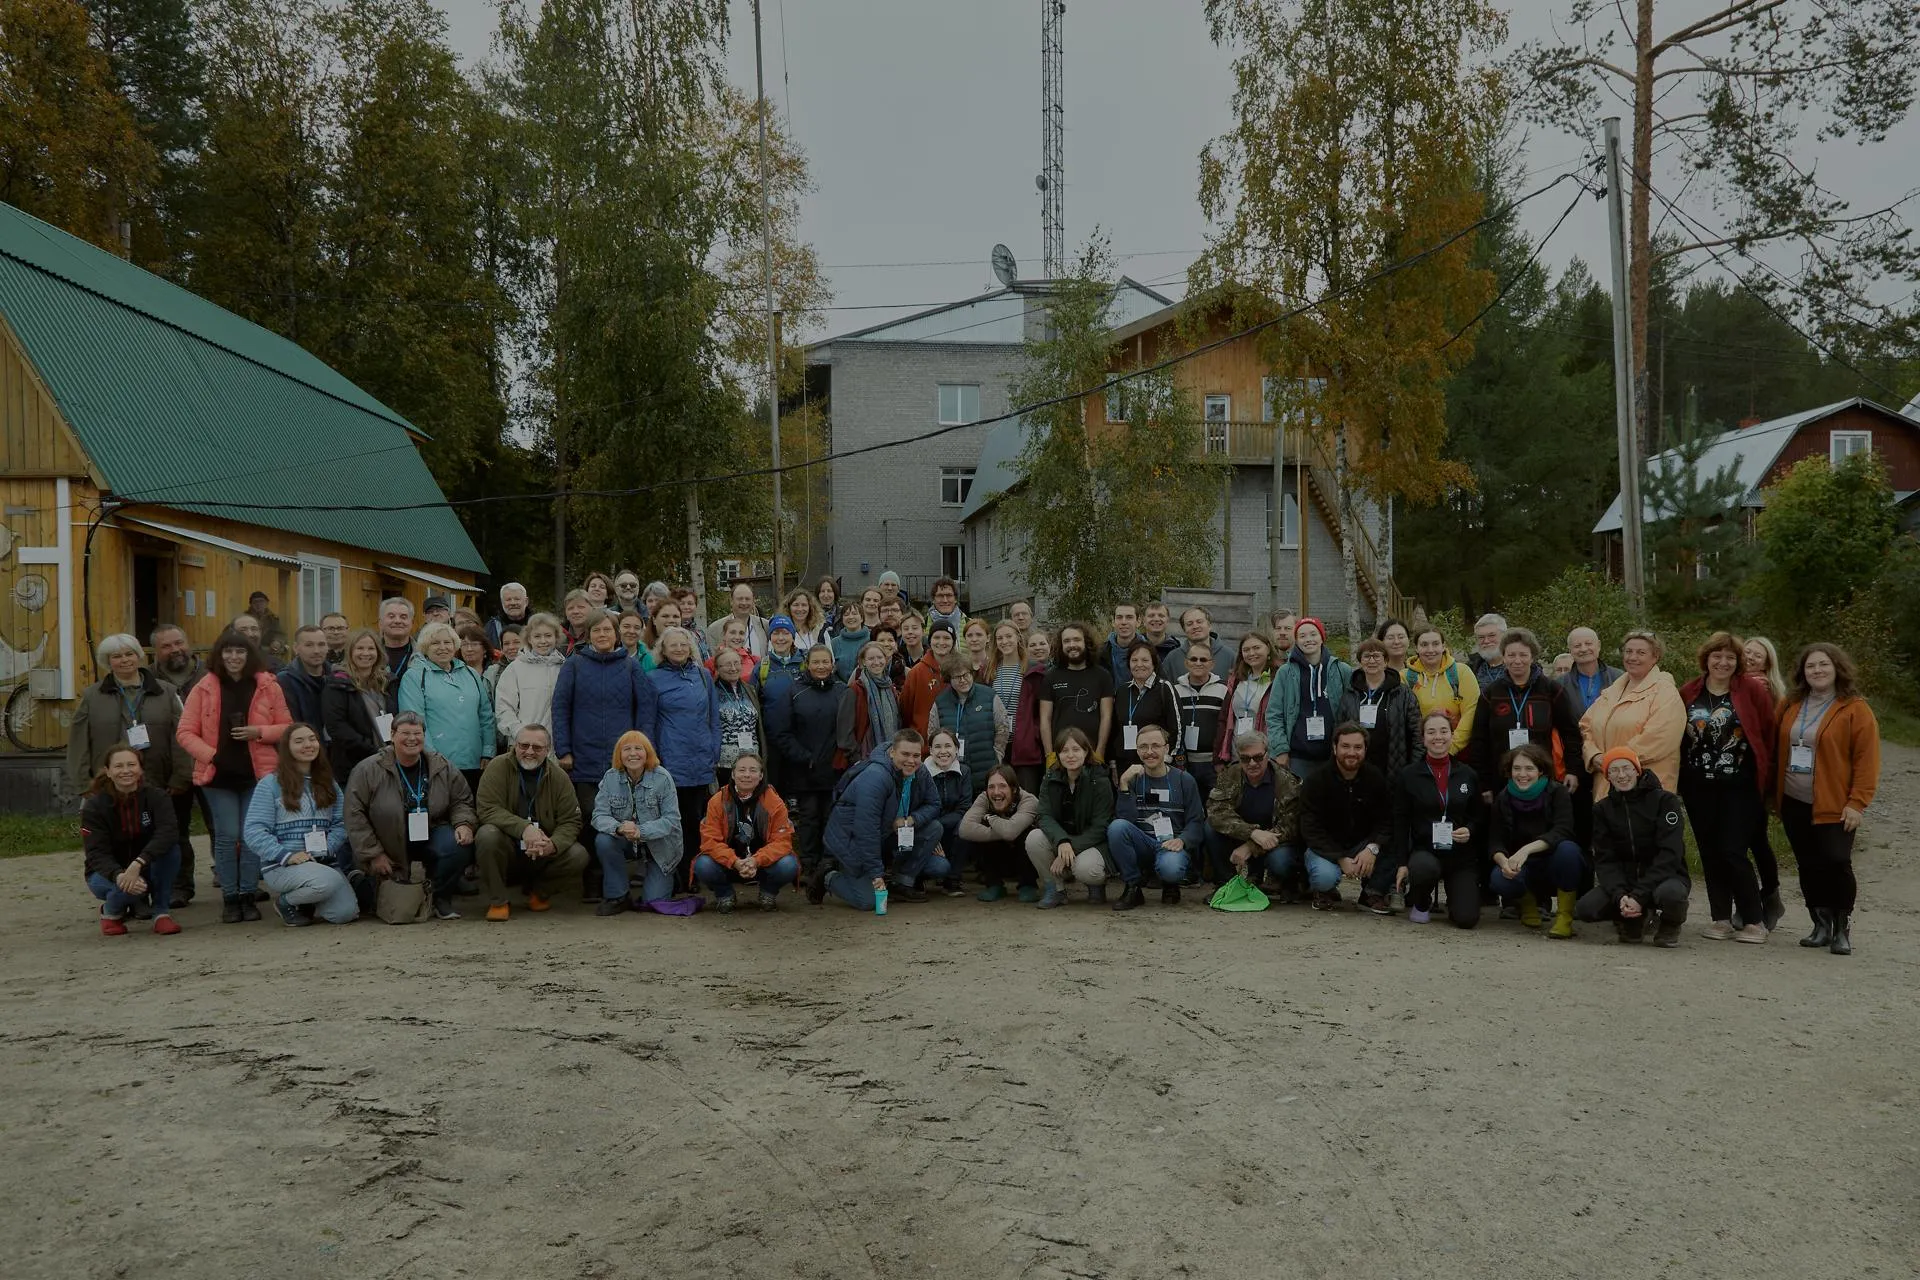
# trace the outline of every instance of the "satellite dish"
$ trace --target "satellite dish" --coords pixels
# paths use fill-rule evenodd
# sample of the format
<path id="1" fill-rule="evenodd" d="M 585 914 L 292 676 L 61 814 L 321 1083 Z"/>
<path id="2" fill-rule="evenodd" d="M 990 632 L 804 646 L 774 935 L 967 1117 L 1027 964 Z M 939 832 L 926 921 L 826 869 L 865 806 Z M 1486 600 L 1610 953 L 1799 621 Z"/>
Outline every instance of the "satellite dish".
<path id="1" fill-rule="evenodd" d="M 1011 287 L 1015 284 L 1017 277 L 1017 263 L 1010 250 L 1003 244 L 996 244 L 991 251 L 991 260 L 994 273 L 1003 285 Z"/>

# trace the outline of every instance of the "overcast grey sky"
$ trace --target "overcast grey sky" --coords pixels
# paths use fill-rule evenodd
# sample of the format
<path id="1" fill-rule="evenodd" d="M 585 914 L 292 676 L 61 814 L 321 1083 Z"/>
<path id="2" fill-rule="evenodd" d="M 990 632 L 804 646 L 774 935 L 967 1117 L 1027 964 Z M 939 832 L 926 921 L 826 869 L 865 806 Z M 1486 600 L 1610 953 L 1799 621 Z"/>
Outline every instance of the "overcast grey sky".
<path id="1" fill-rule="evenodd" d="M 806 204 L 804 229 L 826 267 L 838 308 L 936 305 L 994 285 L 987 255 L 997 241 L 1013 249 L 1024 275 L 1039 275 L 1041 230 L 1034 176 L 1040 165 L 1040 5 L 1033 0 L 763 0 L 768 90 L 809 156 L 816 191 Z M 1198 150 L 1230 125 L 1228 56 L 1210 43 L 1197 0 L 1070 0 L 1065 19 L 1066 226 L 1070 254 L 1098 225 L 1107 232 L 1127 274 L 1176 295 L 1206 230 L 1196 200 Z M 1880 148 L 1829 147 L 1820 154 L 1821 174 L 1865 211 L 1897 198 L 1914 184 L 1920 129 L 1912 120 Z M 1585 200 L 1543 254 L 1557 269 L 1578 254 L 1605 279 L 1605 204 Z M 487 57 L 494 27 L 493 0 L 435 0 L 449 15 L 453 45 L 470 61 Z M 1577 163 L 1598 140 L 1555 135 L 1530 138 L 1524 164 L 1537 184 Z M 1510 17 L 1514 41 L 1546 36 L 1565 0 L 1518 0 Z M 754 84 L 750 3 L 733 0 L 736 37 L 729 61 L 742 86 Z M 1573 198 L 1570 184 L 1529 204 L 1524 225 L 1541 236 Z M 895 312 L 847 309 L 828 312 L 827 333 L 864 327 Z M 1704 0 L 1661 0 L 1662 26 L 1718 6 Z M 1705 200 L 1685 199 L 1687 210 L 1715 227 L 1723 222 Z M 1684 178 L 1655 176 L 1656 190 L 1679 190 Z"/>

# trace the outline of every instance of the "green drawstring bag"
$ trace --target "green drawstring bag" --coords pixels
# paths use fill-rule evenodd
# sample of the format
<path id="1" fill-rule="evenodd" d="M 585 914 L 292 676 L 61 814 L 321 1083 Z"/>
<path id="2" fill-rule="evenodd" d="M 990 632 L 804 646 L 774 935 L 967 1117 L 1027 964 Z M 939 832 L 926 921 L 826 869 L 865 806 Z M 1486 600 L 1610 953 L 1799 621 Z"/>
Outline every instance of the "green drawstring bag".
<path id="1" fill-rule="evenodd" d="M 1217 890 L 1209 904 L 1212 908 L 1225 911 L 1264 911 L 1269 905 L 1269 898 L 1243 875 L 1236 875 Z"/>

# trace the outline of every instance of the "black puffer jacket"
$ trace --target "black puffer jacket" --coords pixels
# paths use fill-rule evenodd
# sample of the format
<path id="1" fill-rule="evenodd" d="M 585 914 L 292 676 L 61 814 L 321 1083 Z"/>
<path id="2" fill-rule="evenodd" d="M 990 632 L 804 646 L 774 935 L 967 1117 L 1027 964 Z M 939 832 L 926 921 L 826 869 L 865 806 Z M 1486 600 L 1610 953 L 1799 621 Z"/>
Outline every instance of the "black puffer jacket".
<path id="1" fill-rule="evenodd" d="M 1368 729 L 1367 759 L 1391 779 L 1407 766 L 1422 759 L 1424 752 L 1420 737 L 1421 714 L 1417 698 L 1394 669 L 1384 671 L 1381 691 L 1373 697 L 1375 716 L 1374 725 Z M 1370 695 L 1364 670 L 1355 669 L 1336 710 L 1335 725 L 1349 721 L 1365 724 L 1361 708 Z"/>
<path id="2" fill-rule="evenodd" d="M 1643 905 L 1652 903 L 1655 888 L 1670 878 L 1691 886 L 1685 859 L 1682 813 L 1680 797 L 1661 788 L 1657 776 L 1648 770 L 1629 793 L 1611 792 L 1593 807 L 1593 854 L 1596 883 L 1612 897 L 1631 896 Z"/>
<path id="3" fill-rule="evenodd" d="M 847 685 L 835 676 L 820 682 L 807 674 L 795 679 L 779 695 L 786 703 L 766 718 L 782 763 L 782 777 L 789 792 L 832 791 L 838 775 L 836 737 L 841 701 L 850 696 Z"/>

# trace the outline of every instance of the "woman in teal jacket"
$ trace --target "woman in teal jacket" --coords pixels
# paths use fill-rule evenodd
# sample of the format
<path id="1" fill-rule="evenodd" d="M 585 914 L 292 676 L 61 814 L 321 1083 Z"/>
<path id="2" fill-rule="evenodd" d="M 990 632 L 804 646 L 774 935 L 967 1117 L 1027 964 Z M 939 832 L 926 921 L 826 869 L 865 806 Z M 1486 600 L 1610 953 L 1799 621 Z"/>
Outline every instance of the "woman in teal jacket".
<path id="1" fill-rule="evenodd" d="M 1337 705 L 1351 682 L 1352 667 L 1326 649 L 1324 625 L 1316 618 L 1306 617 L 1296 623 L 1294 647 L 1274 677 L 1267 704 L 1266 727 L 1269 753 L 1276 764 L 1285 765 L 1296 777 L 1303 778 L 1331 757 Z"/>
<path id="2" fill-rule="evenodd" d="M 459 640 L 452 626 L 442 623 L 430 623 L 422 628 L 415 642 L 416 653 L 401 674 L 397 710 L 420 713 L 425 724 L 428 748 L 444 757 L 465 776 L 471 789 L 477 794 L 480 773 L 494 752 L 495 728 L 491 698 L 482 675 L 458 660 Z"/>

